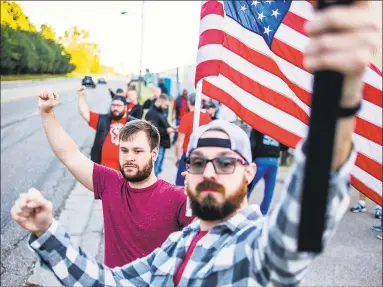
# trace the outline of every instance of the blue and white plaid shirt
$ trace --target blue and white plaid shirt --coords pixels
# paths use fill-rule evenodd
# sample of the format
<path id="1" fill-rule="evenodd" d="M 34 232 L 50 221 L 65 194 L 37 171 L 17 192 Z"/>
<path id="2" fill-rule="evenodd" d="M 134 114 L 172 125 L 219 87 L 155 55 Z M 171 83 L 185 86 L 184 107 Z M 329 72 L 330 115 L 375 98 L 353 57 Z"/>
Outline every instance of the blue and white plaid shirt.
<path id="1" fill-rule="evenodd" d="M 295 163 L 281 201 L 269 216 L 263 218 L 257 206 L 247 207 L 225 222 L 215 226 L 199 241 L 183 273 L 179 286 L 296 286 L 303 278 L 310 264 L 318 254 L 297 251 L 301 188 L 305 158 L 299 146 L 296 152 Z M 38 238 L 30 235 L 30 246 L 39 256 L 43 265 L 49 267 L 65 286 L 173 286 L 173 278 L 193 239 L 199 231 L 199 222 L 195 221 L 181 231 L 171 234 L 162 246 L 146 257 L 121 267 L 111 269 L 89 257 L 71 241 L 69 236 L 55 220 L 48 231 Z M 354 150 L 348 160 L 338 172 L 332 174 L 330 186 L 323 244 L 327 244 L 349 204 L 349 175 L 357 153 Z"/>

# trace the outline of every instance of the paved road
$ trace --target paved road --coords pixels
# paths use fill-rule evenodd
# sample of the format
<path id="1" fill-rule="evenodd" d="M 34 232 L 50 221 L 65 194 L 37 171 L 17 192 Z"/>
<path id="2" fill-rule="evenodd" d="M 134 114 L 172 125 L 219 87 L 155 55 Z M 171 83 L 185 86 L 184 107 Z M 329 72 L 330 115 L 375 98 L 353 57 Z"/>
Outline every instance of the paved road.
<path id="1" fill-rule="evenodd" d="M 25 192 L 32 186 L 42 190 L 47 198 L 51 200 L 57 208 L 57 216 L 62 207 L 69 191 L 73 188 L 75 182 L 73 177 L 56 158 L 50 149 L 37 110 L 37 94 L 47 87 L 60 91 L 60 103 L 55 114 L 63 126 L 83 151 L 88 154 L 95 134 L 80 117 L 77 106 L 77 96 L 75 91 L 81 81 L 74 79 L 68 80 L 51 80 L 39 82 L 25 82 L 21 84 L 1 84 L 1 91 L 1 276 L 2 286 L 20 286 L 28 276 L 29 269 L 34 258 L 25 245 L 27 233 L 22 231 L 11 219 L 10 210 L 19 193 Z M 91 109 L 100 112 L 105 112 L 110 104 L 110 97 L 106 86 L 100 85 L 95 90 L 89 89 L 87 99 Z M 110 81 L 108 85 L 113 88 L 125 87 L 126 82 Z"/>

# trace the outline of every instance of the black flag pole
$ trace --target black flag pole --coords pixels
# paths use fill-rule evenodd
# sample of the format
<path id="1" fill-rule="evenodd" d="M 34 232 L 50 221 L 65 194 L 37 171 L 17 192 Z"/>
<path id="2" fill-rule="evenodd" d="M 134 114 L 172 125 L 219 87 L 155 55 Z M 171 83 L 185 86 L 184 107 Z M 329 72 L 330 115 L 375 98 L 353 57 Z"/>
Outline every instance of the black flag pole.
<path id="1" fill-rule="evenodd" d="M 323 248 L 322 241 L 327 204 L 329 183 L 333 153 L 337 115 L 339 109 L 344 79 L 343 74 L 333 71 L 319 71 L 314 73 L 314 80 L 311 109 L 310 124 L 306 145 L 307 151 L 307 156 L 303 184 L 303 192 L 301 200 L 301 210 L 298 243 L 298 251 L 321 252 Z M 337 5 L 346 5 L 351 4 L 354 0 L 318 0 L 317 9 L 325 9 L 330 6 Z"/>

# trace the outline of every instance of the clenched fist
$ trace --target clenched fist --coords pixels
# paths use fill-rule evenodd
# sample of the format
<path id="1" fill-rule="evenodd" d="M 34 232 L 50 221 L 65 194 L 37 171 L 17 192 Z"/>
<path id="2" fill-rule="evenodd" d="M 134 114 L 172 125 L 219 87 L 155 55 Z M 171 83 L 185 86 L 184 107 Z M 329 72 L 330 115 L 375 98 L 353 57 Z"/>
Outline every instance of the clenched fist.
<path id="1" fill-rule="evenodd" d="M 11 215 L 14 220 L 22 227 L 38 236 L 42 235 L 50 226 L 53 220 L 53 216 L 52 212 L 53 206 L 51 202 L 45 199 L 41 193 L 37 189 L 31 188 L 27 194 L 26 193 L 20 194 L 19 199 L 15 203 L 11 211 Z"/>
<path id="2" fill-rule="evenodd" d="M 369 63 L 371 62 L 373 54 L 379 42 L 378 26 L 368 7 L 368 1 L 356 1 L 351 5 L 347 5 L 329 8 L 322 11 L 317 11 L 312 21 L 306 24 L 306 31 L 311 39 L 306 49 L 304 63 L 307 69 L 312 72 L 324 70 L 332 70 L 340 72 L 344 74 L 345 78 L 341 103 L 341 107 L 352 107 L 359 103 L 362 97 L 363 75 Z"/>
<path id="3" fill-rule="evenodd" d="M 81 86 L 77 91 L 78 92 L 78 96 L 85 96 L 85 86 Z"/>
<path id="4" fill-rule="evenodd" d="M 41 93 L 40 94 L 38 102 L 38 106 L 41 113 L 51 113 L 58 102 L 59 96 L 57 92 L 51 92 L 45 91 Z"/>

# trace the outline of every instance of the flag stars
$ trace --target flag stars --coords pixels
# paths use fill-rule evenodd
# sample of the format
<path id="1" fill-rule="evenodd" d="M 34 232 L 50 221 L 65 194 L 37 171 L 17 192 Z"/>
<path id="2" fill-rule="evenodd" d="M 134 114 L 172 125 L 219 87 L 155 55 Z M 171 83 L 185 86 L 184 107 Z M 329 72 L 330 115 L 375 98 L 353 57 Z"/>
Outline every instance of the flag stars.
<path id="1" fill-rule="evenodd" d="M 244 5 L 242 6 L 241 6 L 240 10 L 244 12 L 245 11 L 247 10 L 246 6 Z"/>
<path id="2" fill-rule="evenodd" d="M 264 2 L 268 3 L 270 6 L 271 4 L 273 1 L 273 0 L 269 0 Z"/>
<path id="3" fill-rule="evenodd" d="M 279 14 L 280 15 L 280 13 L 278 11 L 278 9 L 274 10 L 272 10 L 272 16 L 275 16 L 276 20 Z"/>
<path id="4" fill-rule="evenodd" d="M 269 34 L 272 30 L 271 31 L 270 26 L 267 26 L 267 28 L 266 26 L 263 34 L 267 34 L 268 37 L 269 35 Z"/>
<path id="5" fill-rule="evenodd" d="M 252 4 L 251 5 L 256 7 L 260 2 L 258 1 L 252 1 Z"/>
<path id="6" fill-rule="evenodd" d="M 264 17 L 263 11 L 260 13 L 258 13 L 258 18 L 257 19 L 261 21 L 263 21 L 263 18 L 267 17 L 265 15 Z"/>

